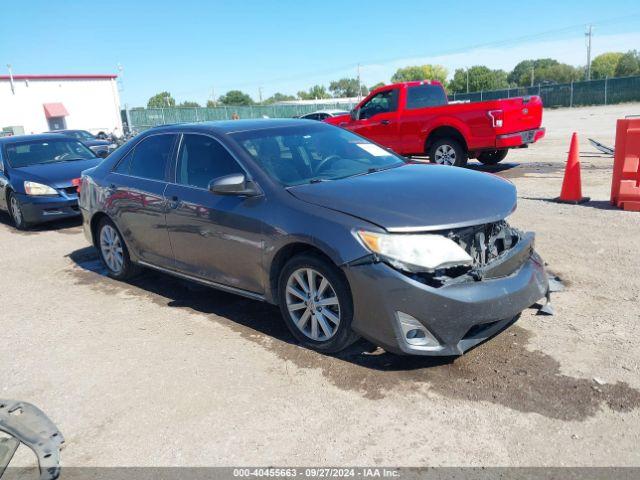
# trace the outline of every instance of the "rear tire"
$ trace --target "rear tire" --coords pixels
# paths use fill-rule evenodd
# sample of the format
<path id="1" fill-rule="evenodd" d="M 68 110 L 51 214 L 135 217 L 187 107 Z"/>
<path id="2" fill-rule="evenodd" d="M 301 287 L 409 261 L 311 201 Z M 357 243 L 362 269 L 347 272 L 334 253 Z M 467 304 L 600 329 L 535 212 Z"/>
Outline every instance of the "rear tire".
<path id="1" fill-rule="evenodd" d="M 24 216 L 20 202 L 14 192 L 10 191 L 8 197 L 8 206 L 9 214 L 11 218 L 16 229 L 21 230 L 27 230 L 30 226 L 28 222 L 25 221 Z"/>
<path id="2" fill-rule="evenodd" d="M 432 143 L 427 153 L 431 162 L 437 164 L 461 167 L 466 166 L 468 159 L 468 153 L 464 147 L 460 143 L 460 142 L 451 138 L 439 138 Z"/>
<path id="3" fill-rule="evenodd" d="M 113 222 L 109 219 L 105 217 L 99 223 L 96 232 L 96 246 L 100 258 L 107 271 L 109 277 L 123 281 L 131 278 L 138 274 L 140 270 L 139 267 L 132 262 L 127 248 L 122 236 Z"/>
<path id="4" fill-rule="evenodd" d="M 480 153 L 477 158 L 479 162 L 483 163 L 485 165 L 495 165 L 502 161 L 506 157 L 508 153 L 508 149 L 499 150 L 487 151 Z"/>
<path id="5" fill-rule="evenodd" d="M 346 278 L 336 266 L 319 256 L 311 254 L 301 254 L 288 261 L 280 274 L 278 286 L 278 299 L 282 315 L 288 328 L 302 346 L 324 353 L 337 353 L 347 348 L 360 337 L 350 328 L 353 318 L 353 303 L 350 289 Z"/>

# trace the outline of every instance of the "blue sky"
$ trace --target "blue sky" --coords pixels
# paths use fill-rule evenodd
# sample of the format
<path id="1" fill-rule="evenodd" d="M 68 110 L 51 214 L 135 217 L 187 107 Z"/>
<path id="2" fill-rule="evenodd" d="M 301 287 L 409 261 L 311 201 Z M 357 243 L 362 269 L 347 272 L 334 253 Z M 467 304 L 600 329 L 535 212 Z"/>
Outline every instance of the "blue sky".
<path id="1" fill-rule="evenodd" d="M 117 64 L 123 67 L 121 100 L 131 106 L 146 104 L 147 98 L 161 90 L 169 90 L 178 101 L 195 100 L 204 103 L 215 92 L 216 97 L 230 89 L 240 88 L 257 99 L 260 86 L 265 98 L 276 91 L 293 94 L 316 83 L 328 85 L 330 80 L 356 74 L 356 65 L 360 62 L 364 84 L 387 81 L 398 66 L 436 61 L 450 69 L 480 64 L 509 69 L 522 58 L 553 57 L 576 65 L 586 63 L 584 24 L 594 23 L 594 55 L 609 50 L 640 49 L 640 4 L 637 0 L 579 1 L 539 0 L 529 3 L 516 1 L 402 0 L 386 1 L 314 0 L 242 0 L 213 1 L 113 0 L 109 2 L 26 0 L 4 3 L 0 10 L 0 72 L 6 73 L 6 63 L 12 64 L 14 73 L 117 73 Z"/>

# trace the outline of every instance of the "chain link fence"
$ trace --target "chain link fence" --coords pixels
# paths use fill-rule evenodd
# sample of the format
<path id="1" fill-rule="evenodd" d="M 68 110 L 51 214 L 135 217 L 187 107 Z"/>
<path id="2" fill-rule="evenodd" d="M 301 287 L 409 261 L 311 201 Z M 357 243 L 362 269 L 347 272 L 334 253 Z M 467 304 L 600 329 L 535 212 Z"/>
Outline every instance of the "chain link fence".
<path id="1" fill-rule="evenodd" d="M 615 78 L 561 84 L 543 85 L 449 95 L 449 101 L 469 101 L 473 102 L 509 98 L 530 95 L 540 95 L 546 108 L 612 104 L 627 102 L 640 101 L 640 76 Z M 355 104 L 320 102 L 312 104 L 296 104 L 241 106 L 222 106 L 210 108 L 196 107 L 148 108 L 132 109 L 128 111 L 130 126 L 140 131 L 157 125 L 186 122 L 196 122 L 232 119 L 236 114 L 240 119 L 265 118 L 292 118 L 318 110 L 331 109 L 350 110 Z M 123 121 L 127 114 L 123 111 Z"/>
<path id="2" fill-rule="evenodd" d="M 568 83 L 564 84 L 540 85 L 499 90 L 456 94 L 449 95 L 449 101 L 471 101 L 471 102 L 509 98 L 530 95 L 539 95 L 542 99 L 544 106 L 548 108 L 614 104 L 635 101 L 640 101 L 640 76 L 615 78 Z"/>
<path id="3" fill-rule="evenodd" d="M 348 111 L 356 104 L 334 103 L 324 103 L 244 106 L 194 107 L 148 108 L 132 109 L 128 111 L 129 119 L 132 127 L 140 131 L 157 125 L 186 122 L 196 122 L 222 120 L 230 120 L 236 115 L 242 119 L 273 118 L 292 118 L 319 110 L 334 109 Z"/>

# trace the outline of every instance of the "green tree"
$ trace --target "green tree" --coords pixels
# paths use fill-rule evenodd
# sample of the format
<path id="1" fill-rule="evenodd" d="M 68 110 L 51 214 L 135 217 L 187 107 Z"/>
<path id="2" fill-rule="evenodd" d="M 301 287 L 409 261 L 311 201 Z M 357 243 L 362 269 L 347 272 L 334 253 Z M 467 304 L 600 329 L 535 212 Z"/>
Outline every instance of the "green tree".
<path id="1" fill-rule="evenodd" d="M 485 66 L 474 66 L 468 69 L 469 91 L 474 92 L 484 90 L 494 90 L 508 88 L 509 84 L 506 71 L 500 70 L 492 70 Z M 450 92 L 461 93 L 467 91 L 467 70 L 463 69 L 457 69 L 452 79 L 449 83 L 448 88 Z"/>
<path id="2" fill-rule="evenodd" d="M 198 102 L 192 101 L 184 101 L 177 106 L 182 107 L 189 107 L 191 108 L 200 107 L 200 105 Z"/>
<path id="3" fill-rule="evenodd" d="M 615 76 L 616 69 L 620 61 L 624 54 L 620 52 L 607 52 L 594 58 L 591 65 L 591 77 L 594 79 L 602 79 Z"/>
<path id="4" fill-rule="evenodd" d="M 337 98 L 354 97 L 358 96 L 358 87 L 359 83 L 357 78 L 343 78 L 336 81 L 332 81 L 329 86 L 329 91 Z M 369 90 L 364 84 L 360 83 L 360 95 L 364 96 L 368 94 Z"/>
<path id="5" fill-rule="evenodd" d="M 279 102 L 295 100 L 296 98 L 295 96 L 284 94 L 278 92 L 276 93 L 275 93 L 270 97 L 264 100 L 263 104 L 271 104 Z"/>
<path id="6" fill-rule="evenodd" d="M 370 91 L 372 91 L 383 86 L 385 86 L 385 83 L 383 82 L 378 82 L 370 88 Z"/>
<path id="7" fill-rule="evenodd" d="M 208 100 L 206 104 L 207 109 L 208 108 L 212 108 L 217 107 L 217 102 L 213 100 Z"/>
<path id="8" fill-rule="evenodd" d="M 532 68 L 534 72 L 534 82 L 537 83 L 535 79 L 538 70 L 546 69 L 559 64 L 559 61 L 549 58 L 541 58 L 543 59 L 531 60 L 526 60 L 519 62 L 508 75 L 507 79 L 510 84 L 516 86 L 527 86 L 531 85 L 531 80 Z"/>
<path id="9" fill-rule="evenodd" d="M 640 74 L 640 55 L 637 51 L 633 50 L 626 53 L 620 58 L 615 71 L 615 76 L 619 77 L 636 75 Z"/>
<path id="10" fill-rule="evenodd" d="M 153 96 L 148 100 L 147 107 L 150 108 L 155 108 L 174 107 L 176 102 L 169 92 L 163 91 Z"/>
<path id="11" fill-rule="evenodd" d="M 431 80 L 435 80 L 445 83 L 448 75 L 448 70 L 441 65 L 437 65 L 425 64 L 426 65 L 412 66 L 408 66 L 397 70 L 391 78 L 391 82 L 394 83 L 410 81 Z"/>
<path id="12" fill-rule="evenodd" d="M 253 105 L 254 103 L 253 99 L 247 94 L 239 90 L 230 90 L 224 95 L 219 98 L 219 102 L 225 105 L 231 105 L 242 106 Z"/>
<path id="13" fill-rule="evenodd" d="M 307 91 L 298 91 L 298 97 L 303 100 L 311 100 L 324 99 L 331 98 L 329 94 L 326 90 L 324 86 L 319 85 L 315 85 Z"/>

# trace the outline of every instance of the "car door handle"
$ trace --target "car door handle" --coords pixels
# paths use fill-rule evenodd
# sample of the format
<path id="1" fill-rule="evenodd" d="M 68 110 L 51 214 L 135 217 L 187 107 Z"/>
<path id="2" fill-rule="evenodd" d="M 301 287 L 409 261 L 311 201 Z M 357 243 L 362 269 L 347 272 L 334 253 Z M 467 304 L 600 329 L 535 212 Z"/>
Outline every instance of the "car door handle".
<path id="1" fill-rule="evenodd" d="M 388 120 L 382 120 L 380 123 L 383 125 L 389 125 L 390 123 L 390 121 Z"/>

